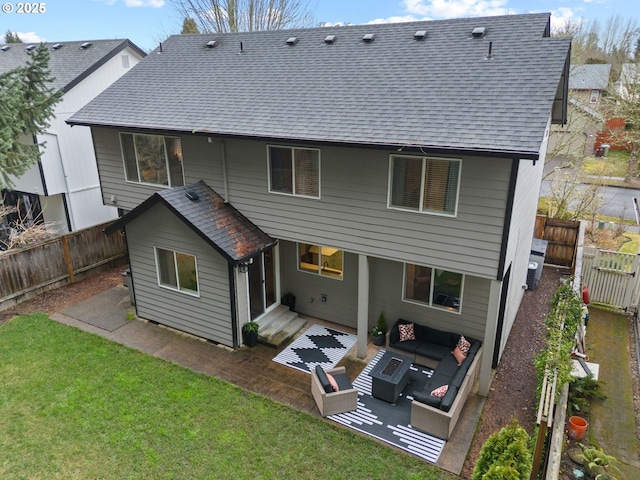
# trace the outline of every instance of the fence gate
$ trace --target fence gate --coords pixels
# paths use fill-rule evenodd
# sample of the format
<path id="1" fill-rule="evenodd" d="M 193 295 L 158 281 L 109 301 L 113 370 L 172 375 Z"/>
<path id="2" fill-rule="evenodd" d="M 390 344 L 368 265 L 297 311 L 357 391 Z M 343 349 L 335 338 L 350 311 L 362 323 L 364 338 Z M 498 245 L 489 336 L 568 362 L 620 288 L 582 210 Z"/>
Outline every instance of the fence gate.
<path id="1" fill-rule="evenodd" d="M 640 262 L 639 255 L 629 254 L 612 251 L 601 250 L 595 247 L 584 247 L 583 258 L 582 283 L 588 288 L 591 302 L 606 304 L 625 310 L 637 307 L 640 290 L 640 276 L 638 269 Z"/>

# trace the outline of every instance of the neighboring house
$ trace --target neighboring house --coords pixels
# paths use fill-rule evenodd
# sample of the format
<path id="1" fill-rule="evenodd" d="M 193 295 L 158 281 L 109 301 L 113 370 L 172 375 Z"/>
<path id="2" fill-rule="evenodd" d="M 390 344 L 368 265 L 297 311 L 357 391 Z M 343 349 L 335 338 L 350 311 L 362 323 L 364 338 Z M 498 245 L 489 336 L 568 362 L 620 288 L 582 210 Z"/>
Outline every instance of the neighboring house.
<path id="1" fill-rule="evenodd" d="M 277 307 L 283 294 L 294 293 L 298 312 L 358 329 L 358 356 L 366 355 L 367 335 L 382 310 L 391 322 L 402 318 L 482 339 L 485 347 L 479 392 L 488 394 L 492 366 L 499 360 L 524 293 L 538 198 L 550 125 L 565 122 L 570 38 L 550 38 L 550 14 L 508 16 L 280 31 L 174 36 L 69 120 L 69 124 L 91 126 L 105 203 L 130 211 L 107 231 L 126 231 L 137 315 L 237 348 L 242 325 L 251 319 L 261 320 Z"/>
<path id="2" fill-rule="evenodd" d="M 118 214 L 117 208 L 103 204 L 90 129 L 83 127 L 72 127 L 66 124 L 67 119 L 140 61 L 146 54 L 129 40 L 95 40 L 91 41 L 53 42 L 46 44 L 50 55 L 49 68 L 54 79 L 50 87 L 63 90 L 62 100 L 55 106 L 54 115 L 46 132 L 36 138 L 38 143 L 45 143 L 41 150 L 41 160 L 21 177 L 13 179 L 14 191 L 3 193 L 5 203 L 19 206 L 23 215 L 30 219 L 41 220 L 50 225 L 52 229 L 62 232 L 77 230 L 116 218 Z M 29 59 L 28 52 L 38 45 L 22 43 L 0 46 L 0 74 L 27 64 Z"/>
<path id="3" fill-rule="evenodd" d="M 628 86 L 634 84 L 640 83 L 640 63 L 627 63 L 622 65 L 622 67 L 619 81 L 615 84 L 617 89 L 620 94 L 625 95 L 628 91 Z"/>
<path id="4" fill-rule="evenodd" d="M 581 157 L 593 155 L 597 134 L 604 126 L 605 118 L 602 106 L 604 93 L 608 87 L 611 68 L 611 64 L 587 64 L 571 66 L 569 78 L 569 91 L 568 120 L 565 126 L 554 126 L 549 143 L 548 152 L 555 157 Z"/>

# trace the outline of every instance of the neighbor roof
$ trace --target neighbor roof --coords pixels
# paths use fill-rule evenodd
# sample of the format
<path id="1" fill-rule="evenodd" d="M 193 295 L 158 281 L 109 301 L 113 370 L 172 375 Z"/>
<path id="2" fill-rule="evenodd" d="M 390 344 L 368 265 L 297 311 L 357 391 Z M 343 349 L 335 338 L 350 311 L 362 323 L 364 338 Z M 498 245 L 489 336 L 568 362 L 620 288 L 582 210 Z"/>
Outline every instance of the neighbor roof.
<path id="1" fill-rule="evenodd" d="M 66 92 L 89 75 L 114 56 L 128 47 L 144 57 L 146 53 L 127 39 L 115 39 L 113 40 L 100 40 L 57 42 L 45 43 L 49 51 L 50 58 L 49 63 L 49 68 L 54 79 L 51 86 L 56 89 L 62 89 Z M 13 43 L 0 46 L 0 75 L 26 64 L 30 59 L 27 48 L 40 46 L 36 43 Z"/>
<path id="2" fill-rule="evenodd" d="M 110 126 L 308 142 L 405 147 L 463 151 L 506 152 L 537 158 L 554 103 L 566 107 L 566 79 L 570 47 L 569 38 L 549 38 L 549 13 L 508 16 L 292 30 L 173 36 L 69 120 L 73 124 Z M 484 27 L 484 34 L 475 38 L 471 32 L 477 27 Z M 416 32 L 427 32 L 422 40 Z M 364 40 L 365 35 L 372 35 L 372 41 Z"/>
<path id="3" fill-rule="evenodd" d="M 587 64 L 583 65 L 576 65 L 571 67 L 569 79 L 569 89 L 588 90 L 596 89 L 600 90 L 604 90 L 608 87 L 611 68 L 611 64 Z"/>
<path id="4" fill-rule="evenodd" d="M 236 264 L 253 257 L 276 244 L 276 241 L 269 236 L 245 217 L 204 182 L 200 181 L 194 184 L 158 191 L 130 212 L 120 218 L 104 230 L 109 235 L 119 230 L 128 223 L 142 214 L 158 203 L 163 204 L 196 233 L 226 258 L 229 262 Z"/>

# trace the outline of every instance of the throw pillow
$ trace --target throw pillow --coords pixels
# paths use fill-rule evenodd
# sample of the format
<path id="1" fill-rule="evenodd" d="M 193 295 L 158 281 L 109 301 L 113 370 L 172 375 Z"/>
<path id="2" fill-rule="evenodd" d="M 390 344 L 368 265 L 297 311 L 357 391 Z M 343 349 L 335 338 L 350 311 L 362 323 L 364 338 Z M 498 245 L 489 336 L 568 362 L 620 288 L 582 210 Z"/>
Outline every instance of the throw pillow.
<path id="1" fill-rule="evenodd" d="M 464 354 L 465 358 L 471 346 L 471 343 L 462 335 L 461 335 L 458 341 L 457 345 Z"/>
<path id="2" fill-rule="evenodd" d="M 339 391 L 339 387 L 335 379 L 331 374 L 327 373 L 326 375 L 332 387 L 334 392 L 338 392 Z"/>
<path id="3" fill-rule="evenodd" d="M 431 392 L 432 396 L 440 398 L 444 397 L 447 392 L 448 388 L 448 385 L 444 385 L 442 386 L 437 388 Z"/>
<path id="4" fill-rule="evenodd" d="M 454 357 L 455 358 L 458 365 L 459 367 L 465 359 L 466 358 L 466 354 L 458 347 L 460 346 L 456 346 L 454 350 L 451 352 Z"/>
<path id="5" fill-rule="evenodd" d="M 413 323 L 408 323 L 410 324 L 399 324 L 398 327 L 400 335 L 400 341 L 415 340 L 414 325 Z"/>

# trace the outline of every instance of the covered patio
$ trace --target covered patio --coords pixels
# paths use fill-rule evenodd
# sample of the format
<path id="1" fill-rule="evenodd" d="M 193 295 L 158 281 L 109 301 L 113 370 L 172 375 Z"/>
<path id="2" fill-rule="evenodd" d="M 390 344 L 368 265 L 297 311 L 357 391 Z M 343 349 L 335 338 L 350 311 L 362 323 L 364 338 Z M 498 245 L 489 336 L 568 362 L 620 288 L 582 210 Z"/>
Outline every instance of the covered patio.
<path id="1" fill-rule="evenodd" d="M 109 318 L 126 318 L 129 309 L 128 290 L 124 287 L 115 287 L 59 313 L 52 314 L 51 318 L 65 324 L 77 327 L 163 359 L 177 363 L 196 371 L 220 378 L 245 389 L 264 395 L 276 401 L 320 417 L 319 411 L 311 394 L 309 374 L 272 361 L 286 346 L 276 349 L 260 344 L 252 348 L 245 347 L 234 350 L 153 323 L 138 319 L 122 322 L 110 322 Z M 473 438 L 475 428 L 480 416 L 485 399 L 474 392 L 468 398 L 460 419 L 452 436 L 447 442 L 436 465 L 455 474 L 460 473 Z M 356 378 L 378 352 L 380 347 L 374 346 L 370 340 L 367 344 L 366 359 L 357 358 L 357 344 L 338 362 L 338 366 L 344 366 L 351 381 Z M 311 317 L 304 317 L 307 321 L 307 327 L 301 330 L 300 334 L 313 325 L 317 324 L 355 334 L 355 330 Z M 90 323 L 95 311 L 100 311 L 106 322 L 117 327 L 111 330 Z"/>

